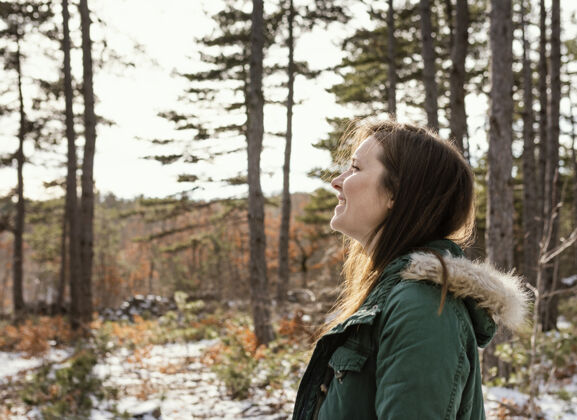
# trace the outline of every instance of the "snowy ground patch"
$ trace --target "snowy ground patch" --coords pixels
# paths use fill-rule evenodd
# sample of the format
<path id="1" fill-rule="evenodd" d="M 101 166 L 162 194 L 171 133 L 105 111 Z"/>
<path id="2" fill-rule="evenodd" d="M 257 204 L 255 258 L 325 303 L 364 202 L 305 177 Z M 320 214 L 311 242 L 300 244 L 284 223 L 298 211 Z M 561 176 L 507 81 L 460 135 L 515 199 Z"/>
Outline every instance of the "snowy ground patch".
<path id="1" fill-rule="evenodd" d="M 249 400 L 238 401 L 229 399 L 224 388 L 214 373 L 201 362 L 204 350 L 218 342 L 218 340 L 203 340 L 198 342 L 185 344 L 172 344 L 151 346 L 136 354 L 123 348 L 112 354 L 96 366 L 95 371 L 108 385 L 118 388 L 120 392 L 117 408 L 118 412 L 127 412 L 134 418 L 160 418 L 164 420 L 189 419 L 236 419 L 283 420 L 289 417 L 295 396 L 292 390 L 273 393 L 258 388 Z M 92 411 L 92 420 L 110 419 L 112 414 L 104 408 Z"/>
<path id="2" fill-rule="evenodd" d="M 577 420 L 577 375 L 563 383 L 551 386 L 541 392 L 536 402 L 545 420 Z M 529 396 L 514 389 L 499 387 L 489 387 L 485 389 L 485 408 L 488 420 L 503 418 L 502 413 L 517 413 L 517 415 L 510 415 L 505 417 L 512 420 L 519 419 L 525 419 L 529 417 L 528 405 L 529 403 Z"/>
<path id="3" fill-rule="evenodd" d="M 26 358 L 23 353 L 0 352 L 0 384 L 5 383 L 12 377 L 22 372 L 37 368 L 46 362 L 59 363 L 70 357 L 72 353 L 72 349 L 52 349 L 43 357 L 36 357 Z"/>

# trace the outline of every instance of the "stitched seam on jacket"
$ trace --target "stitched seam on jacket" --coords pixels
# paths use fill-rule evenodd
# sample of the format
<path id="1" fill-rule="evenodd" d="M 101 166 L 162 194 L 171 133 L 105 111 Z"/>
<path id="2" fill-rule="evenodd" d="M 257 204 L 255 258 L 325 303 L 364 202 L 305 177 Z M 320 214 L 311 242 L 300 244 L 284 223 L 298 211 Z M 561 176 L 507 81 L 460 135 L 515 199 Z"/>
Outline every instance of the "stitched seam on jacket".
<path id="1" fill-rule="evenodd" d="M 444 418 L 447 420 L 451 418 L 451 413 L 453 408 L 457 387 L 458 382 L 458 378 L 460 375 L 464 359 L 465 353 L 463 347 L 460 352 L 457 368 L 453 380 L 453 385 L 451 390 L 450 399 L 446 414 Z"/>
<path id="2" fill-rule="evenodd" d="M 451 419 L 451 414 L 454 404 L 457 388 L 462 371 L 465 355 L 466 357 L 466 350 L 462 343 L 460 327 L 459 329 L 459 334 L 460 350 L 458 362 L 456 371 L 453 379 L 453 383 L 451 391 L 449 404 L 447 410 L 445 417 L 445 420 Z M 452 304 L 451 307 L 456 315 L 461 328 L 464 323 L 464 318 L 463 320 L 462 314 L 459 309 Z"/>

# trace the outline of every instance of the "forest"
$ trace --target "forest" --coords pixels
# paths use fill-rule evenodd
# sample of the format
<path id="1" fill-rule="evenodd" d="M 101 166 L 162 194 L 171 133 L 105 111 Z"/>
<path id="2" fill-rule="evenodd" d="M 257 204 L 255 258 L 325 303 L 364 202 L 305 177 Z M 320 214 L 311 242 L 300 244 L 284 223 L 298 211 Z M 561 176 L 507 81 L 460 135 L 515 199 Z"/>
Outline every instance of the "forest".
<path id="1" fill-rule="evenodd" d="M 502 330 L 481 354 L 484 401 L 487 419 L 577 419 L 577 7 L 561 0 L 285 0 L 198 0 L 167 3 L 148 0 L 0 0 L 0 419 L 290 419 L 297 390 L 316 339 L 343 286 L 342 266 L 347 252 L 343 236 L 328 227 L 338 199 L 329 182 L 344 169 L 340 156 L 350 127 L 369 116 L 425 126 L 454 143 L 474 171 L 476 197 L 475 241 L 465 255 L 522 276 L 531 312 L 521 332 Z M 183 41 L 171 45 L 151 44 L 174 30 Z M 140 23 L 148 38 L 129 35 Z M 123 93 L 123 84 L 136 86 L 135 97 Z"/>

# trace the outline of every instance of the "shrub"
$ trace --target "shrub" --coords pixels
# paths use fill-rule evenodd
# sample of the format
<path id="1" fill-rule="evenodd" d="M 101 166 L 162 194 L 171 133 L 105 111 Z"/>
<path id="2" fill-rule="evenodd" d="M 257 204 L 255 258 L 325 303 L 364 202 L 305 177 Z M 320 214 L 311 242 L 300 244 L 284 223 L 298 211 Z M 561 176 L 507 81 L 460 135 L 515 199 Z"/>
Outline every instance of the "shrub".
<path id="1" fill-rule="evenodd" d="M 43 355 L 49 350 L 51 342 L 58 344 L 68 344 L 75 338 L 66 319 L 60 316 L 54 317 L 41 317 L 28 319 L 23 323 L 19 325 L 5 325 L 0 333 L 0 349 L 7 351 L 16 351 L 25 353 L 28 357 L 39 356 Z"/>
<path id="2" fill-rule="evenodd" d="M 278 329 L 279 333 L 276 339 L 267 346 L 259 345 L 247 319 L 242 318 L 227 321 L 220 343 L 207 350 L 204 361 L 212 365 L 212 369 L 224 384 L 230 396 L 236 399 L 243 399 L 248 397 L 255 388 L 264 388 L 270 392 L 279 391 L 284 392 L 288 382 L 291 386 L 296 387 L 307 359 L 309 347 L 306 340 L 296 340 L 295 336 L 301 336 L 302 331 L 297 331 L 291 323 L 281 322 Z"/>
<path id="3" fill-rule="evenodd" d="M 41 367 L 37 373 L 28 381 L 21 392 L 21 397 L 25 404 L 36 407 L 40 410 L 43 419 L 47 420 L 67 418 L 87 418 L 93 404 L 93 399 L 102 400 L 116 395 L 116 391 L 111 388 L 104 387 L 101 379 L 94 375 L 92 371 L 97 362 L 97 355 L 92 349 L 80 349 L 62 366 L 57 367 L 52 364 L 47 364 Z"/>
<path id="4" fill-rule="evenodd" d="M 249 396 L 255 369 L 257 366 L 257 360 L 255 357 L 257 350 L 257 344 L 256 337 L 247 324 L 243 322 L 239 325 L 229 321 L 226 325 L 226 333 L 221 338 L 221 342 L 217 347 L 212 349 L 213 353 L 212 368 L 219 378 L 224 383 L 228 393 L 233 399 L 244 399 Z"/>
<path id="5" fill-rule="evenodd" d="M 576 367 L 575 360 L 577 352 L 577 336 L 573 330 L 556 331 L 554 330 L 539 334 L 537 340 L 537 361 L 537 375 L 548 382 L 552 377 L 561 378 L 573 375 Z M 496 378 L 488 385 L 513 386 L 524 392 L 529 392 L 529 384 L 531 356 L 531 340 L 532 332 L 528 327 L 508 342 L 497 345 L 496 354 L 501 360 L 511 364 L 512 372 L 509 378 Z"/>

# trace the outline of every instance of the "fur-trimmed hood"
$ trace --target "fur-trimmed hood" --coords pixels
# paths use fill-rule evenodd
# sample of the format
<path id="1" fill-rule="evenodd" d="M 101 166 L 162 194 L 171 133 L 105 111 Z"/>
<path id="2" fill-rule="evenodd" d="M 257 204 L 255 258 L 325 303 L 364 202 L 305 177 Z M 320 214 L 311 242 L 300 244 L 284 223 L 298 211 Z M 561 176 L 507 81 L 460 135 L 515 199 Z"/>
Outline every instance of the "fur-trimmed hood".
<path id="1" fill-rule="evenodd" d="M 461 299 L 470 298 L 475 300 L 478 306 L 486 310 L 495 322 L 499 323 L 513 330 L 517 330 L 525 324 L 529 297 L 522 284 L 522 278 L 511 273 L 505 273 L 498 270 L 489 263 L 485 262 L 472 262 L 465 258 L 445 254 L 443 258 L 448 272 L 448 290 Z M 410 255 L 411 260 L 401 273 L 401 278 L 409 280 L 428 280 L 442 285 L 443 270 L 439 260 L 434 254 L 418 252 Z"/>

